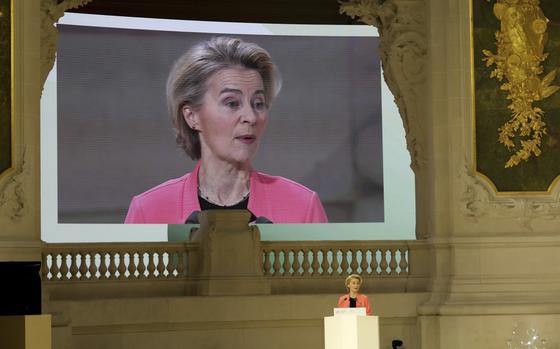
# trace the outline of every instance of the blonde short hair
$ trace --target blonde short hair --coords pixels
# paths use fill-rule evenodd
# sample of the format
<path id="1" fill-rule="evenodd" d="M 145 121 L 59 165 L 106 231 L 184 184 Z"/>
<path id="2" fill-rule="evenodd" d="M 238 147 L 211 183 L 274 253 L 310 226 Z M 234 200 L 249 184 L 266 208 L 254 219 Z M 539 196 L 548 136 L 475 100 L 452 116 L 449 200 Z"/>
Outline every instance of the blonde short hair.
<path id="1" fill-rule="evenodd" d="M 362 277 L 360 275 L 356 274 L 350 274 L 345 280 L 345 285 L 348 289 L 348 286 L 350 282 L 352 279 L 357 279 L 361 285 L 362 281 Z"/>
<path id="2" fill-rule="evenodd" d="M 187 105 L 196 110 L 202 106 L 202 101 L 207 89 L 207 81 L 218 71 L 229 68 L 241 67 L 258 71 L 263 81 L 266 104 L 269 106 L 280 90 L 281 84 L 281 79 L 277 68 L 268 52 L 256 44 L 245 42 L 238 38 L 226 37 L 215 37 L 209 40 L 196 44 L 178 59 L 171 70 L 167 81 L 166 92 L 168 109 L 174 125 L 177 143 L 189 157 L 195 160 L 201 157 L 200 141 L 198 132 L 190 128 L 183 116 L 183 107 Z"/>

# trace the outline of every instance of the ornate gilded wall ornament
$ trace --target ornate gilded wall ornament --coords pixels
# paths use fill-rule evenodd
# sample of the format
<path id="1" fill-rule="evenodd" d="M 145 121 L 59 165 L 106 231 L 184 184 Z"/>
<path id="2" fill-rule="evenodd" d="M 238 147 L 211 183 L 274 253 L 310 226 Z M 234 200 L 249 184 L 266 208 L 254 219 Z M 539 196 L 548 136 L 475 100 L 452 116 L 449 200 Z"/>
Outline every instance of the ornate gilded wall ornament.
<path id="1" fill-rule="evenodd" d="M 507 92 L 507 99 L 511 101 L 507 108 L 511 111 L 511 119 L 498 128 L 499 136 L 497 140 L 509 150 L 515 152 L 505 164 L 506 168 L 517 166 L 523 161 L 527 161 L 533 156 L 538 157 L 541 153 L 541 145 L 543 136 L 547 134 L 546 124 L 543 120 L 546 111 L 534 104 L 557 92 L 560 87 L 551 84 L 556 76 L 556 69 L 552 70 L 541 78 L 544 70 L 542 63 L 549 56 L 544 50 L 547 39 L 547 25 L 549 21 L 545 16 L 537 0 L 498 0 L 493 7 L 493 13 L 500 22 L 500 30 L 495 33 L 497 52 L 494 53 L 486 49 L 482 50 L 487 67 L 496 66 L 489 76 L 502 82 L 500 89 Z"/>
<path id="2" fill-rule="evenodd" d="M 560 95 L 557 91 L 557 71 L 560 66 L 560 2 L 556 0 L 471 0 L 471 74 L 473 122 L 473 152 L 474 172 L 483 180 L 488 182 L 497 195 L 552 195 L 560 182 L 560 119 L 556 116 L 560 111 Z"/>

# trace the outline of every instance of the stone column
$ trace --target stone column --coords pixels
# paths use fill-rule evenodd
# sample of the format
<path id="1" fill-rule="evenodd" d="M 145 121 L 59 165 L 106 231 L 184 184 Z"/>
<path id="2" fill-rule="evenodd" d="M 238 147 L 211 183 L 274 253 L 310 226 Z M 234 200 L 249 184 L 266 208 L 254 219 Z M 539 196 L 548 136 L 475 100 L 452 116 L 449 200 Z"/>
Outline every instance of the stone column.
<path id="1" fill-rule="evenodd" d="M 3 13 L 0 21 L 11 21 L 12 36 L 9 45 L 2 47 L 3 53 L 12 50 L 11 89 L 11 118 L 3 121 L 1 127 L 11 128 L 11 151 L 4 148 L 0 156 L 11 158 L 11 166 L 0 174 L 0 261 L 40 261 L 40 232 L 39 145 L 40 124 L 39 119 L 39 104 L 42 86 L 40 76 L 40 10 L 35 1 L 12 1 L 9 13 Z M 2 83 L 3 93 L 9 84 Z M 9 81 L 9 76 L 2 77 L 3 82 Z"/>

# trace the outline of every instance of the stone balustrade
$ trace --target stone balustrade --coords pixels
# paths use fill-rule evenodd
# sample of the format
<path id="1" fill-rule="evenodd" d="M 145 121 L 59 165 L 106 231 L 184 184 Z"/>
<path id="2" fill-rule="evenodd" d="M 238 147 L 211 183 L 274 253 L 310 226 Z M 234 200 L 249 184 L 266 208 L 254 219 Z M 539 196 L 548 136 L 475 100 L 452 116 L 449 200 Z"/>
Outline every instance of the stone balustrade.
<path id="1" fill-rule="evenodd" d="M 414 264 L 415 260 L 425 260 L 429 253 L 424 243 L 416 241 L 260 241 L 260 263 L 262 270 L 262 279 L 270 282 L 270 294 L 342 292 L 344 288 L 343 283 L 346 276 L 353 273 L 360 274 L 368 286 L 368 290 L 375 292 L 420 292 L 426 290 L 428 275 L 423 271 L 427 266 L 426 262 Z M 105 243 L 45 244 L 43 249 L 42 278 L 44 285 L 56 294 L 54 290 L 66 289 L 65 295 L 78 289 L 76 284 L 82 284 L 81 288 L 117 288 L 122 292 L 123 288 L 142 288 L 142 294 L 151 292 L 155 297 L 162 294 L 181 295 L 195 295 L 200 293 L 196 285 L 201 279 L 197 271 L 201 270 L 199 242 L 133 242 L 127 243 Z M 129 291 L 129 294 L 140 294 L 140 291 Z M 113 295 L 114 291 L 106 291 L 106 295 Z M 235 256 L 223 256 L 226 260 Z M 85 289 L 80 292 L 89 294 Z"/>
<path id="2" fill-rule="evenodd" d="M 409 265 L 408 258 L 409 250 L 407 241 L 302 241 L 288 242 L 281 241 L 277 242 L 262 242 L 263 250 L 263 275 L 275 277 L 292 276 L 335 276 L 353 274 L 360 274 L 366 276 L 401 276 L 409 274 Z"/>
<path id="3" fill-rule="evenodd" d="M 185 278 L 189 276 L 189 256 L 198 248 L 196 243 L 146 243 L 111 243 L 45 244 L 42 254 L 42 278 L 43 282 L 60 281 L 88 281 L 144 279 L 170 279 Z"/>

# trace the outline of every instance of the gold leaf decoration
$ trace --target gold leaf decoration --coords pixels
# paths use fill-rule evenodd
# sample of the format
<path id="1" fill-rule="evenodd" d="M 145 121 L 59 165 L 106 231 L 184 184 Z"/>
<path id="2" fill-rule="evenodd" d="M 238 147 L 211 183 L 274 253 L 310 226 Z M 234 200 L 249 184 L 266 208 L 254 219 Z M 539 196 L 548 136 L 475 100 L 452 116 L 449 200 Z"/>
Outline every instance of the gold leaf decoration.
<path id="1" fill-rule="evenodd" d="M 543 52 L 547 37 L 547 27 L 548 21 L 539 5 L 539 0 L 497 0 L 493 7 L 494 14 L 500 22 L 500 30 L 495 33 L 497 52 L 493 53 L 489 50 L 482 50 L 487 67 L 496 66 L 489 76 L 503 82 L 499 88 L 508 93 L 506 98 L 511 101 L 508 108 L 511 112 L 511 119 L 498 129 L 498 141 L 510 151 L 515 152 L 505 164 L 506 168 L 514 167 L 534 156 L 538 157 L 541 153 L 540 149 L 542 138 L 547 132 L 546 125 L 543 119 L 545 112 L 541 109 L 533 106 L 533 103 L 549 97 L 559 90 L 560 86 L 551 85 L 556 77 L 556 70 L 551 70 L 542 80 L 540 76 L 544 70 L 542 63 L 549 55 Z"/>

